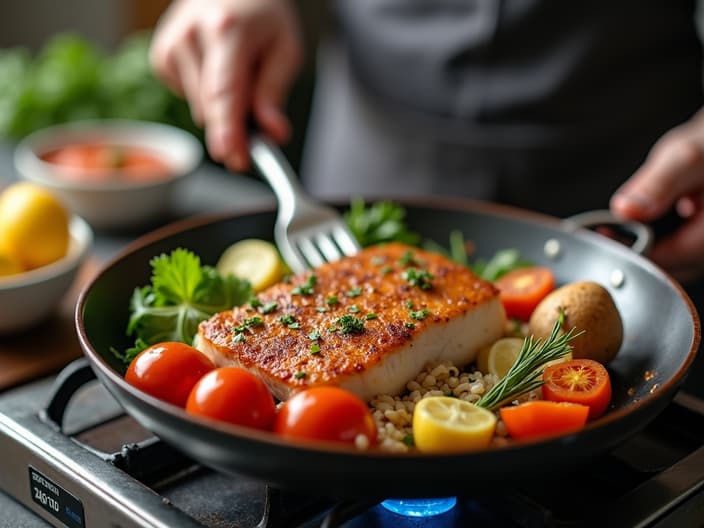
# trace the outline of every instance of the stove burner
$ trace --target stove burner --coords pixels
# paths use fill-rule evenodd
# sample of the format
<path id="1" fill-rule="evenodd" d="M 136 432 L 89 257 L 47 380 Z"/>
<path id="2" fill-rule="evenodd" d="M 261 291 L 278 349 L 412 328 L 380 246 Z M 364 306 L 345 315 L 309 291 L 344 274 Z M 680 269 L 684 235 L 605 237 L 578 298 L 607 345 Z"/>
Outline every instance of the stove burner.
<path id="1" fill-rule="evenodd" d="M 0 451 L 4 456 L 0 488 L 44 519 L 70 528 L 87 526 L 161 527 L 184 526 L 281 528 L 285 526 L 314 527 L 411 526 L 415 527 L 472 526 L 701 526 L 704 512 L 704 402 L 682 393 L 650 426 L 614 451 L 561 481 L 546 482 L 537 479 L 530 489 L 514 489 L 500 495 L 458 497 L 457 506 L 445 514 L 419 520 L 405 519 L 381 507 L 377 498 L 348 501 L 280 490 L 244 476 L 222 474 L 197 464 L 176 449 L 160 441 L 123 412 L 100 384 L 95 383 L 93 373 L 85 360 L 78 360 L 63 370 L 49 390 L 49 379 L 38 386 L 24 388 L 0 399 Z M 31 480 L 40 490 L 39 499 L 29 495 Z M 38 411 L 37 398 L 44 399 L 48 392 L 48 405 Z"/>

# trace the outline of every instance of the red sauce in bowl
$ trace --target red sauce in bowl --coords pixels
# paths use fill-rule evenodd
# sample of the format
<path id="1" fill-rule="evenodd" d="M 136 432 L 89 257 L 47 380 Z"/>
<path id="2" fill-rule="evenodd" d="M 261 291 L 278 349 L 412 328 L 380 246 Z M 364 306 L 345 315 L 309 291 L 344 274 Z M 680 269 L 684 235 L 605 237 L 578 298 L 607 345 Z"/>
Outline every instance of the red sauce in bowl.
<path id="1" fill-rule="evenodd" d="M 172 171 L 171 166 L 159 156 L 147 150 L 138 147 L 96 143 L 70 144 L 44 153 L 40 156 L 42 160 L 60 167 L 57 173 L 63 180 L 81 182 L 92 182 L 96 183 L 114 181 L 144 182 L 160 180 L 168 178 Z"/>

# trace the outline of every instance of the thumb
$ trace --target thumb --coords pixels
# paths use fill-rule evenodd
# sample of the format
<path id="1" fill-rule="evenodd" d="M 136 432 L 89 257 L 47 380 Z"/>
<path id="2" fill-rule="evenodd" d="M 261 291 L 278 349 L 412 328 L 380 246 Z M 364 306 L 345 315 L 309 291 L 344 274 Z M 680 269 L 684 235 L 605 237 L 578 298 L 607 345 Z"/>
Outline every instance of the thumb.
<path id="1" fill-rule="evenodd" d="M 704 147 L 694 127 L 683 126 L 670 132 L 655 145 L 644 164 L 618 189 L 611 199 L 610 205 L 613 212 L 622 217 L 642 221 L 648 221 L 658 218 L 670 209 L 682 198 L 690 195 L 704 187 Z"/>

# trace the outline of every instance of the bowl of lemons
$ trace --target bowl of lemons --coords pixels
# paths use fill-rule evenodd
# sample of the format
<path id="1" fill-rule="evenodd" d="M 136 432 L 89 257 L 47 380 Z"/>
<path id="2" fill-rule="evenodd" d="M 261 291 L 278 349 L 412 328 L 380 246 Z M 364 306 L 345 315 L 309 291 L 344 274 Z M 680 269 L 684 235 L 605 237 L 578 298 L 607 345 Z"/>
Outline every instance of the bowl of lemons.
<path id="1" fill-rule="evenodd" d="M 53 312 L 75 280 L 78 271 L 89 252 L 93 241 L 93 233 L 86 221 L 71 212 L 57 196 L 42 186 L 29 182 L 17 182 L 0 190 L 0 334 L 8 334 L 27 329 L 42 321 Z"/>

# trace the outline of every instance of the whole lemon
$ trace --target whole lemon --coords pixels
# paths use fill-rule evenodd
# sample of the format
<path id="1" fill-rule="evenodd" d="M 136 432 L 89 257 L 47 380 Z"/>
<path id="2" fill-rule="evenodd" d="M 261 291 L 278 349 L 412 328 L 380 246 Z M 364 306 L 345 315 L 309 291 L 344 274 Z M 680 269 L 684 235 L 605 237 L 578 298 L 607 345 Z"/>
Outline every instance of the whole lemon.
<path id="1" fill-rule="evenodd" d="M 57 197 L 45 188 L 29 182 L 21 182 L 10 185 L 0 195 L 0 252 L 13 257 L 27 270 L 37 268 L 51 263 L 63 257 L 67 253 L 69 242 L 69 213 Z"/>

